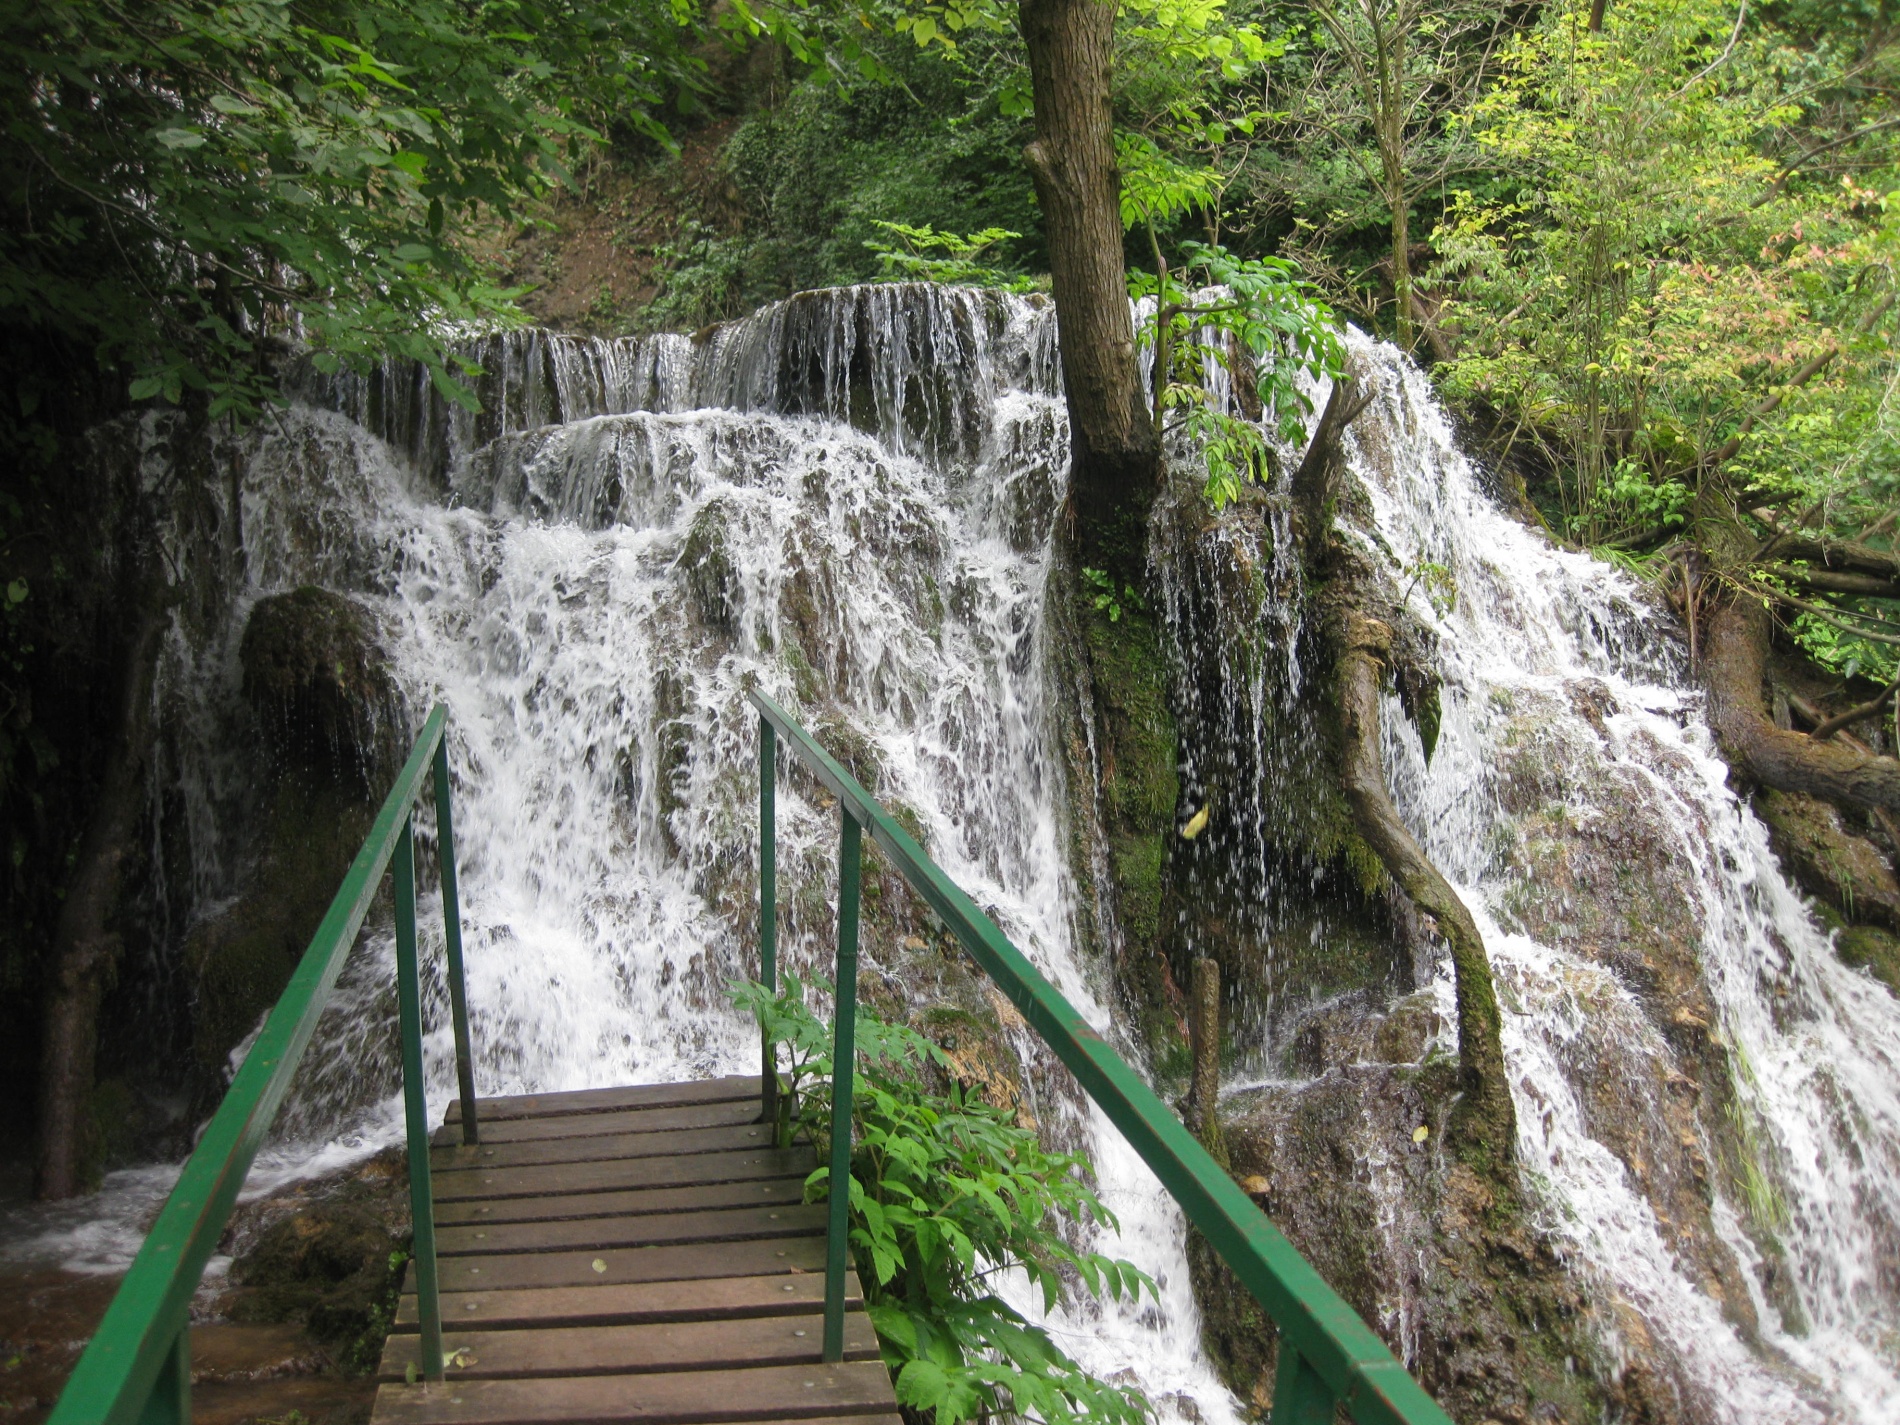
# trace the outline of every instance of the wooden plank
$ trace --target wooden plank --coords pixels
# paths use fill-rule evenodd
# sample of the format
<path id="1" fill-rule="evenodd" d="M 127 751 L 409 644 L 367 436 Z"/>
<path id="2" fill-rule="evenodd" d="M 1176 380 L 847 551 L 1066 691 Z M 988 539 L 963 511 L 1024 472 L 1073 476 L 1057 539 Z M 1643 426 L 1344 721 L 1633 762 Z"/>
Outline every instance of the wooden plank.
<path id="1" fill-rule="evenodd" d="M 442 1258 L 567 1250 L 622 1248 L 666 1243 L 721 1242 L 822 1233 L 826 1230 L 825 1206 L 786 1203 L 774 1206 L 751 1204 L 744 1207 L 702 1212 L 442 1228 L 438 1232 L 438 1255 Z"/>
<path id="2" fill-rule="evenodd" d="M 441 1298 L 443 1319 L 448 1324 L 479 1322 L 486 1330 L 806 1315 L 822 1312 L 825 1280 L 822 1272 L 701 1280 L 687 1290 L 672 1282 L 443 1293 Z M 394 1330 L 405 1333 L 417 1330 L 417 1298 L 412 1294 L 400 1297 Z M 857 1310 L 862 1306 L 861 1288 L 854 1272 L 846 1272 L 846 1309 Z"/>
<path id="3" fill-rule="evenodd" d="M 890 1377 L 880 1362 L 849 1362 L 837 1365 L 764 1367 L 713 1374 L 693 1371 L 647 1374 L 633 1380 L 612 1376 L 526 1380 L 459 1380 L 438 1386 L 385 1384 L 379 1387 L 373 1419 L 386 1425 L 609 1425 L 636 1421 L 646 1425 L 712 1425 L 716 1422 L 875 1416 L 896 1413 Z"/>
<path id="4" fill-rule="evenodd" d="M 431 1150 L 431 1171 L 444 1174 L 502 1167 L 631 1159 L 639 1157 L 676 1157 L 770 1146 L 773 1132 L 769 1126 L 754 1125 L 644 1133 L 628 1133 L 490 1145 L 438 1147 Z"/>
<path id="5" fill-rule="evenodd" d="M 643 1373 L 678 1370 L 727 1371 L 766 1365 L 822 1364 L 823 1321 L 821 1316 L 807 1315 L 763 1320 L 730 1320 L 585 1327 L 533 1330 L 445 1331 L 444 1350 L 451 1361 L 449 1380 L 530 1378 Z M 388 1338 L 379 1368 L 379 1378 L 397 1382 L 419 1367 L 419 1335 L 403 1334 Z M 868 1316 L 860 1312 L 845 1315 L 844 1360 L 880 1360 L 877 1338 Z"/>
<path id="6" fill-rule="evenodd" d="M 686 1281 L 722 1277 L 767 1275 L 776 1272 L 821 1272 L 824 1268 L 824 1237 L 812 1236 L 725 1243 L 668 1245 L 594 1251 L 547 1252 L 484 1258 L 444 1259 L 437 1264 L 442 1291 L 480 1291 L 534 1287 L 604 1285 L 644 1281 Z M 413 1291 L 413 1262 L 405 1276 L 404 1292 Z"/>
<path id="7" fill-rule="evenodd" d="M 756 1097 L 717 1103 L 601 1111 L 570 1115 L 553 1115 L 505 1120 L 482 1126 L 482 1147 L 505 1143 L 629 1133 L 656 1132 L 687 1128 L 743 1126 L 757 1123 L 759 1107 Z M 438 1129 L 431 1139 L 436 1146 L 457 1146 L 461 1141 L 459 1123 L 451 1122 Z"/>
<path id="8" fill-rule="evenodd" d="M 772 1149 L 699 1154 L 676 1158 L 637 1158 L 620 1161 L 442 1173 L 433 1178 L 433 1193 L 436 1203 L 566 1195 L 767 1179 L 808 1175 L 817 1166 L 814 1152 L 806 1145 L 787 1150 Z"/>
<path id="9" fill-rule="evenodd" d="M 771 1180 L 697 1185 L 689 1187 L 572 1194 L 539 1198 L 504 1199 L 497 1201 L 464 1200 L 437 1204 L 435 1218 L 438 1229 L 454 1226 L 568 1220 L 595 1217 L 634 1216 L 803 1202 L 804 1176 L 789 1176 Z"/>
<path id="10" fill-rule="evenodd" d="M 741 1075 L 681 1083 L 653 1084 L 477 1099 L 477 1124 L 552 1114 L 563 1115 L 701 1103 L 714 1103 L 743 1098 L 759 1099 L 761 1085 L 758 1075 Z M 461 1115 L 460 1100 L 452 1100 L 447 1111 L 447 1122 L 460 1124 Z"/>

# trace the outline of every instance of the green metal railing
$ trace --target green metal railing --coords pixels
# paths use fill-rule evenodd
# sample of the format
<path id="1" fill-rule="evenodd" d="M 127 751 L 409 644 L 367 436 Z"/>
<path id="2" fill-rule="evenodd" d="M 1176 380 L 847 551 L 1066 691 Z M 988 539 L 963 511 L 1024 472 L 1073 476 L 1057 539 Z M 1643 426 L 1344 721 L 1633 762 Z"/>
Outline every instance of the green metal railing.
<path id="1" fill-rule="evenodd" d="M 1273 1425 L 1330 1425 L 1340 1406 L 1360 1425 L 1450 1425 L 1450 1418 L 1409 1375 L 1381 1340 L 1329 1286 L 1144 1082 L 858 782 L 773 700 L 756 690 L 748 695 L 761 716 L 761 917 L 762 983 L 776 983 L 776 904 L 774 792 L 777 744 L 780 738 L 838 800 L 841 812 L 831 1182 L 844 1182 L 849 1169 L 861 838 L 866 833 L 950 930 L 1128 1140 L 1279 1329 L 1280 1350 L 1272 1412 Z M 830 1201 L 824 1340 L 825 1360 L 841 1360 L 847 1259 L 847 1195 L 833 1190 Z M 762 1087 L 769 1113 L 777 1086 L 776 1065 L 768 1047 Z"/>
<path id="2" fill-rule="evenodd" d="M 477 1142 L 446 750 L 446 707 L 434 708 L 328 911 L 202 1136 L 55 1407 L 48 1425 L 186 1425 L 190 1418 L 189 1307 L 206 1262 L 215 1250 L 255 1155 L 269 1131 L 386 872 L 393 867 L 400 1030 L 423 1373 L 440 1380 L 443 1367 L 429 1163 L 429 1125 L 424 1087 L 417 942 L 413 811 L 426 779 L 433 778 L 449 981 L 464 1143 Z"/>

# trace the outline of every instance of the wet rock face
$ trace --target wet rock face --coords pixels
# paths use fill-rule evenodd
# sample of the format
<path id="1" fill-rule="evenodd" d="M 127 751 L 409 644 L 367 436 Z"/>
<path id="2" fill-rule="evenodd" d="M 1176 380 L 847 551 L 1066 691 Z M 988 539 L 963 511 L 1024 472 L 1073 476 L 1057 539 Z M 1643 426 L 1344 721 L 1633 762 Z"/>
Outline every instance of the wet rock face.
<path id="1" fill-rule="evenodd" d="M 223 1315 L 238 1323 L 295 1323 L 303 1326 L 349 1374 L 373 1370 L 391 1322 L 408 1254 L 410 1235 L 408 1186 L 400 1149 L 390 1149 L 343 1173 L 304 1182 L 243 1209 L 234 1218 L 226 1244 L 234 1250 L 230 1289 L 217 1303 Z"/>
<path id="2" fill-rule="evenodd" d="M 1345 1057 L 1308 1082 L 1271 1085 L 1230 1097 L 1223 1118 L 1234 1176 L 1314 1267 L 1386 1341 L 1455 1419 L 1523 1422 L 1594 1420 L 1612 1399 L 1628 1403 L 1628 1392 L 1573 1369 L 1582 1354 L 1585 1303 L 1551 1251 L 1496 1197 L 1497 1190 L 1442 1154 L 1438 1135 L 1454 1088 L 1455 1064 L 1441 1055 L 1408 1064 L 1378 1056 L 1408 1052 L 1432 1012 L 1422 997 L 1408 997 L 1385 1011 L 1359 1012 L 1353 1042 L 1337 1044 Z M 1275 1333 L 1243 1290 L 1202 1247 L 1192 1255 L 1198 1294 L 1206 1307 L 1209 1344 L 1228 1381 L 1243 1397 L 1264 1408 L 1270 1401 L 1277 1354 Z"/>
<path id="3" fill-rule="evenodd" d="M 240 648 L 245 694 L 285 758 L 313 769 L 373 786 L 385 780 L 398 753 L 394 734 L 400 706 L 369 609 L 354 600 L 326 589 L 307 587 L 261 599 L 252 610 Z"/>
<path id="4" fill-rule="evenodd" d="M 1571 1068 L 1589 1135 L 1614 1153 L 1670 1233 L 1679 1259 L 1742 1332 L 1752 1338 L 1757 1328 L 1754 1305 L 1740 1265 L 1713 1221 L 1714 1191 L 1721 1171 L 1738 1172 L 1748 1150 L 1736 1137 L 1728 1048 L 1717 1031 L 1701 967 L 1702 933 L 1695 869 L 1684 861 L 1653 782 L 1599 757 L 1587 741 L 1565 736 L 1551 710 L 1519 699 L 1498 786 L 1509 829 L 1491 849 L 1495 867 L 1511 888 L 1494 906 L 1506 926 L 1600 966 L 1608 972 L 1590 1014 L 1568 1034 L 1550 1039 L 1551 1052 Z M 1614 817 L 1579 810 L 1565 788 L 1589 787 L 1588 805 L 1622 807 Z M 1574 689 L 1569 700 L 1593 725 L 1590 687 Z M 1634 1003 L 1613 992 L 1617 983 L 1634 993 Z M 1521 992 L 1507 980 L 1500 995 Z"/>
<path id="5" fill-rule="evenodd" d="M 1900 992 L 1900 882 L 1888 856 L 1863 829 L 1853 826 L 1838 807 L 1808 795 L 1764 789 L 1755 796 L 1755 809 L 1767 827 L 1775 852 L 1796 883 L 1820 901 L 1824 917 L 1841 931 L 1836 947 L 1845 963 L 1866 967 Z"/>
<path id="6" fill-rule="evenodd" d="M 245 689 L 273 755 L 259 762 L 261 784 L 251 842 L 256 854 L 236 896 L 190 929 L 182 951 L 193 998 L 191 1074 L 194 1097 L 207 1107 L 221 1094 L 228 1075 L 227 1058 L 280 995 L 351 863 L 402 753 L 400 705 L 368 610 L 349 598 L 314 587 L 263 599 L 254 607 L 240 647 Z"/>

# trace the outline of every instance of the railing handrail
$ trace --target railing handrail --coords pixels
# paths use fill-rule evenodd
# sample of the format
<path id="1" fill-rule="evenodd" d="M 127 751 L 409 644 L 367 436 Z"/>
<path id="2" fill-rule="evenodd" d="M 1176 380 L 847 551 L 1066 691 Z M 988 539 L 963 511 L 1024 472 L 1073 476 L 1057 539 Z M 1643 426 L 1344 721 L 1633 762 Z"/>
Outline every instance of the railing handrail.
<path id="1" fill-rule="evenodd" d="M 761 716 L 765 740 L 781 737 L 839 802 L 846 818 L 862 828 L 917 891 L 1140 1154 L 1200 1232 L 1278 1326 L 1282 1341 L 1273 1415 L 1274 1425 L 1329 1425 L 1337 1402 L 1361 1425 L 1451 1425 L 1450 1418 L 1161 1100 L 880 804 L 774 700 L 756 688 L 747 695 Z M 845 848 L 856 843 L 847 826 Z M 762 777 L 771 764 L 762 754 Z"/>
<path id="2" fill-rule="evenodd" d="M 415 998 L 413 811 L 425 779 L 434 773 L 459 1077 L 469 1133 L 473 1122 L 445 743 L 446 707 L 435 706 L 332 903 L 203 1133 L 55 1406 L 47 1425 L 184 1425 L 189 1419 L 189 1306 L 253 1162 L 275 1119 L 391 861 L 408 888 L 397 887 L 399 998 Z M 420 1074 L 407 1072 L 412 1057 L 405 1042 L 405 1098 L 409 1100 L 412 1207 L 416 1196 L 415 1106 L 423 1101 Z M 402 1004 L 403 1038 L 415 1037 L 414 1067 L 420 1067 L 419 1017 L 412 1002 Z M 418 1269 L 425 1245 L 433 1268 L 433 1243 L 427 1211 L 418 1210 Z M 422 1202 L 428 1202 L 426 1116 L 421 1149 Z"/>

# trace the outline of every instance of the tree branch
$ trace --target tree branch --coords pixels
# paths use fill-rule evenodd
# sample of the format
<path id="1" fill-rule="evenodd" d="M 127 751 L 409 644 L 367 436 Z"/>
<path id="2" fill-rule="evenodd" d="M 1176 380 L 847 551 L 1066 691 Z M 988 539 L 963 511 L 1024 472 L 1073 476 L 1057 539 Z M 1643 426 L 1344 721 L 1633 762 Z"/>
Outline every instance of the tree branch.
<path id="1" fill-rule="evenodd" d="M 1809 735 L 1815 741 L 1824 741 L 1842 728 L 1879 713 L 1900 686 L 1900 678 L 1896 678 L 1871 700 L 1821 721 Z"/>

